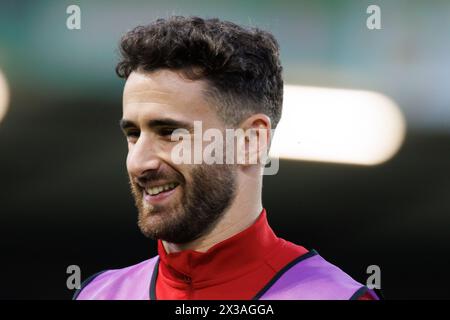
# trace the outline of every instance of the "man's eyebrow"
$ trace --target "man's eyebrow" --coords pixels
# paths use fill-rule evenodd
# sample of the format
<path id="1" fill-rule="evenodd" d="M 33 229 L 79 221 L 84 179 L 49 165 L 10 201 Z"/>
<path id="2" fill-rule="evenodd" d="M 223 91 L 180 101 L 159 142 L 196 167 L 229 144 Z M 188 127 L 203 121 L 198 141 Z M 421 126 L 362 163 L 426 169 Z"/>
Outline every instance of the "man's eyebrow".
<path id="1" fill-rule="evenodd" d="M 147 122 L 147 124 L 150 128 L 155 127 L 170 127 L 183 128 L 188 130 L 189 131 L 193 129 L 193 127 L 190 123 L 169 118 L 164 118 L 160 119 L 154 119 Z"/>
<path id="2" fill-rule="evenodd" d="M 192 131 L 194 127 L 190 123 L 169 118 L 161 118 L 159 119 L 153 119 L 147 122 L 147 126 L 153 129 L 153 128 L 162 127 L 170 127 L 183 128 L 189 130 L 187 131 Z M 118 122 L 123 131 L 124 130 L 131 127 L 133 128 L 137 128 L 138 126 L 132 121 L 126 119 L 122 119 Z"/>
<path id="3" fill-rule="evenodd" d="M 126 119 L 120 119 L 119 124 L 122 130 L 124 130 L 128 128 L 132 127 L 136 128 L 137 127 L 134 123 L 134 122 L 131 121 Z"/>

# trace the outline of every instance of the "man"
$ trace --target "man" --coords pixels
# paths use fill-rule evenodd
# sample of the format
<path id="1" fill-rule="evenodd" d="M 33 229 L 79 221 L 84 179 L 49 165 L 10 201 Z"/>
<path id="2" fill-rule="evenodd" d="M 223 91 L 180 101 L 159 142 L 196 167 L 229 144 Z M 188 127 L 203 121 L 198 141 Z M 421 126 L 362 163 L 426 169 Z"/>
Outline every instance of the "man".
<path id="1" fill-rule="evenodd" d="M 122 59 L 116 69 L 119 76 L 126 79 L 123 97 L 123 117 L 120 123 L 128 143 L 127 167 L 131 188 L 139 213 L 138 224 L 143 234 L 158 241 L 158 255 L 131 267 L 103 272 L 87 279 L 75 295 L 75 299 L 377 299 L 375 293 L 355 281 L 341 270 L 322 259 L 316 252 L 277 237 L 269 226 L 261 198 L 263 165 L 260 156 L 267 153 L 270 143 L 270 131 L 276 127 L 281 115 L 283 91 L 282 69 L 279 59 L 278 44 L 272 35 L 258 29 L 246 29 L 235 24 L 214 19 L 173 17 L 159 20 L 147 26 L 137 27 L 124 36 L 120 44 Z M 197 140 L 195 132 L 196 123 L 200 122 L 203 131 L 214 130 L 225 133 L 227 129 L 239 129 L 246 133 L 241 150 L 244 154 L 244 162 L 230 161 L 223 163 L 175 161 L 174 154 L 180 140 L 174 139 L 174 132 L 184 131 L 184 139 Z M 251 144 L 250 134 L 256 135 L 261 143 Z M 225 147 L 234 149 L 234 138 L 224 143 Z M 259 160 L 255 163 L 249 159 L 256 154 Z M 189 146 L 182 152 L 190 152 Z"/>

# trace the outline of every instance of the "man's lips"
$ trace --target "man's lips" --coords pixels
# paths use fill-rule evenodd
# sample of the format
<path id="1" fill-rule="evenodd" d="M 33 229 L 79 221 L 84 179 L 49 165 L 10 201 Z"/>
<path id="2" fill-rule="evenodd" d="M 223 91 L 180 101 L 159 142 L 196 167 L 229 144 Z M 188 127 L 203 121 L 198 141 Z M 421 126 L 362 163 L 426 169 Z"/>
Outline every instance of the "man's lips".
<path id="1" fill-rule="evenodd" d="M 161 191 L 160 193 L 153 195 L 149 194 L 144 188 L 143 192 L 144 196 L 144 200 L 148 203 L 154 205 L 154 204 L 158 204 L 169 198 L 171 196 L 179 189 L 179 185 L 176 185 L 173 189 Z"/>
<path id="2" fill-rule="evenodd" d="M 169 189 L 173 189 L 180 183 L 174 182 L 166 182 L 162 183 L 154 183 L 151 185 L 144 186 L 147 193 L 151 195 L 155 195 L 161 192 L 171 190 Z"/>

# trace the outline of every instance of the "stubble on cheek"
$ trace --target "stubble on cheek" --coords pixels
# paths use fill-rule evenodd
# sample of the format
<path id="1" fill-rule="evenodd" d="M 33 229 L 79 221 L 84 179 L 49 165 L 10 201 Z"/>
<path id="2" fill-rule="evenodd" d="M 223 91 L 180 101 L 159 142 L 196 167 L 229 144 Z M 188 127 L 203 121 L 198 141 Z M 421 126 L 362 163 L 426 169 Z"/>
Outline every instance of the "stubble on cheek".
<path id="1" fill-rule="evenodd" d="M 145 201 L 142 189 L 130 180 L 131 188 L 138 212 L 138 225 L 144 235 L 150 238 L 164 240 L 175 243 L 185 243 L 191 241 L 208 232 L 219 222 L 222 215 L 232 202 L 235 195 L 236 175 L 233 167 L 220 165 L 216 166 L 198 166 L 191 170 L 190 174 L 185 176 L 180 185 L 176 198 L 172 198 L 171 203 L 162 206 L 156 205 L 152 206 Z"/>
<path id="2" fill-rule="evenodd" d="M 138 213 L 138 225 L 142 233 L 146 236 L 155 239 L 169 230 L 173 222 L 177 220 L 177 216 L 181 211 L 177 204 L 173 205 L 156 206 L 145 201 L 142 188 L 141 188 L 130 179 L 131 192 L 133 196 Z"/>

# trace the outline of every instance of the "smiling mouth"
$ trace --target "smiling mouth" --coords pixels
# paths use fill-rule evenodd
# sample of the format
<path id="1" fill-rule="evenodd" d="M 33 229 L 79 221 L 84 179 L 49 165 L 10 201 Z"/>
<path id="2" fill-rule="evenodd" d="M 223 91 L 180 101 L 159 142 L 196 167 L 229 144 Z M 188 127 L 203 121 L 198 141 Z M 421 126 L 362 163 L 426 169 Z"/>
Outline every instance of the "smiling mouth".
<path id="1" fill-rule="evenodd" d="M 167 193 L 175 189 L 179 184 L 180 183 L 172 182 L 170 183 L 168 183 L 157 186 L 149 187 L 145 188 L 145 194 L 151 196 L 156 196 L 162 194 Z"/>

